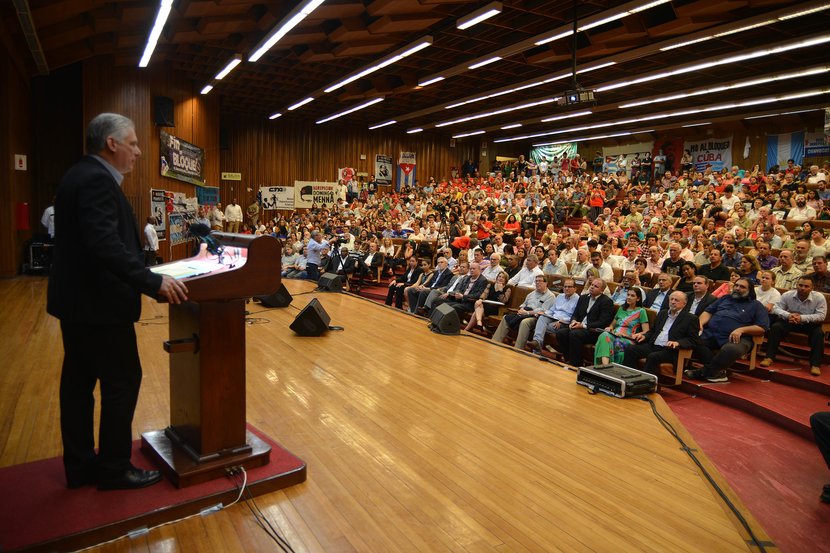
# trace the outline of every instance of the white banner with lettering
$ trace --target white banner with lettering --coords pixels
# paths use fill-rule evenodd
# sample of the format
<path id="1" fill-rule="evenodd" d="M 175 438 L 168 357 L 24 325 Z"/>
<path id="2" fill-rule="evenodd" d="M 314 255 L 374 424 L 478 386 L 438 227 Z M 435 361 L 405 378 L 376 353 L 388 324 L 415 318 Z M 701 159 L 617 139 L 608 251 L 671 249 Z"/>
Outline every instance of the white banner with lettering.
<path id="1" fill-rule="evenodd" d="M 725 168 L 729 169 L 732 165 L 732 148 L 733 136 L 721 138 L 711 138 L 694 141 L 684 141 L 684 149 L 689 150 L 692 156 L 695 171 L 704 171 L 708 164 L 712 166 L 713 171 L 718 172 Z"/>
<path id="2" fill-rule="evenodd" d="M 295 181 L 294 186 L 294 209 L 310 208 L 314 205 L 321 208 L 324 203 L 326 207 L 331 207 L 337 200 L 346 198 L 346 187 L 342 186 L 337 183 L 329 182 Z"/>
<path id="3" fill-rule="evenodd" d="M 259 189 L 259 197 L 262 210 L 294 210 L 294 187 L 272 186 L 273 187 L 261 186 Z"/>

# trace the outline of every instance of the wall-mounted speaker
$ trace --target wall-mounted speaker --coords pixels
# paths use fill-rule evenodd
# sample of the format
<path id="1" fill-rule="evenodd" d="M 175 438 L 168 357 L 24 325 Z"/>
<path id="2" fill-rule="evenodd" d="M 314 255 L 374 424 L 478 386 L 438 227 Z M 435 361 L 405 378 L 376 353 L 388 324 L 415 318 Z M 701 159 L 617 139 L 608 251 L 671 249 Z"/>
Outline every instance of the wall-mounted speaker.
<path id="1" fill-rule="evenodd" d="M 279 308 L 288 306 L 292 301 L 292 297 L 290 293 L 282 283 L 281 283 L 279 288 L 272 294 L 265 296 L 258 296 L 257 298 L 263 306 L 271 308 Z"/>
<path id="2" fill-rule="evenodd" d="M 430 329 L 437 333 L 444 334 L 455 335 L 460 334 L 460 319 L 458 314 L 452 307 L 443 303 L 434 308 L 430 316 Z"/>
<path id="3" fill-rule="evenodd" d="M 301 336 L 318 336 L 324 333 L 329 328 L 330 318 L 318 300 L 315 297 L 296 317 L 294 321 L 290 324 L 290 329 Z"/>
<path id="4" fill-rule="evenodd" d="M 328 292 L 342 292 L 343 288 L 343 276 L 332 273 L 325 273 L 318 279 L 318 289 Z"/>
<path id="5" fill-rule="evenodd" d="M 155 96 L 153 99 L 153 119 L 156 126 L 167 127 L 175 127 L 174 118 L 174 103 L 172 98 L 159 96 Z"/>

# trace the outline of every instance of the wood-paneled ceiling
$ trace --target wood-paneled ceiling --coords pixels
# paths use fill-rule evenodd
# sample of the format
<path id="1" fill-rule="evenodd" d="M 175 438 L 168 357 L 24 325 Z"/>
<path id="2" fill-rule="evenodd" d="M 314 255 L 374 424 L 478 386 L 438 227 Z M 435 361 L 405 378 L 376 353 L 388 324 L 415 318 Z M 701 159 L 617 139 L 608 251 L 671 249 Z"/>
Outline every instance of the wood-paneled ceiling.
<path id="1" fill-rule="evenodd" d="M 220 96 L 223 114 L 243 113 L 261 115 L 284 113 L 273 125 L 289 120 L 315 121 L 382 95 L 384 101 L 326 124 L 365 127 L 396 119 L 387 129 L 400 132 L 417 127 L 450 135 L 485 129 L 488 138 L 499 138 L 639 117 L 679 110 L 830 87 L 830 72 L 770 80 L 773 75 L 830 65 L 830 43 L 820 39 L 830 34 L 830 2 L 751 0 L 674 0 L 577 33 L 577 69 L 615 63 L 577 76 L 580 86 L 591 89 L 685 66 L 816 38 L 818 44 L 730 63 L 699 68 L 668 77 L 598 92 L 591 114 L 571 118 L 568 114 L 586 110 L 586 106 L 566 107 L 547 100 L 571 88 L 571 76 L 540 84 L 533 84 L 571 71 L 572 36 L 537 46 L 541 35 L 572 26 L 574 0 L 504 0 L 502 13 L 466 30 L 456 29 L 456 20 L 489 3 L 466 0 L 327 0 L 256 63 L 246 61 L 254 46 L 298 4 L 286 1 L 176 0 L 151 62 L 192 79 L 197 92 L 236 54 L 246 60 L 210 92 Z M 137 65 L 158 7 L 158 0 L 27 0 L 32 21 L 50 71 L 98 55 L 110 55 L 116 65 Z M 773 104 L 762 104 L 652 119 L 583 131 L 585 136 L 637 128 L 691 124 L 726 117 L 739 118 L 771 110 L 790 111 L 830 104 L 827 93 Z M 433 45 L 327 95 L 322 89 L 426 35 L 433 36 Z M 592 0 L 577 2 L 578 25 L 652 2 L 629 2 Z M 623 109 L 619 104 L 756 79 L 760 81 L 749 86 Z M 33 76 L 38 70 L 14 10 L 6 2 L 2 12 L 11 40 L 27 53 Z M 436 124 L 535 102 L 544 102 L 532 107 L 435 128 Z M 469 71 L 468 64 L 498 54 L 504 59 Z M 419 89 L 418 83 L 440 73 L 455 73 L 441 81 Z M 666 46 L 720 33 L 717 37 L 665 51 Z M 448 109 L 450 105 L 496 92 L 507 93 Z M 285 108 L 312 94 L 316 100 L 293 111 Z M 786 18 L 809 7 L 823 7 L 821 11 L 798 17 Z M 547 124 L 539 120 L 560 115 L 567 117 Z M 757 28 L 728 33 L 736 28 L 755 24 Z M 524 126 L 504 131 L 500 127 L 518 123 Z"/>

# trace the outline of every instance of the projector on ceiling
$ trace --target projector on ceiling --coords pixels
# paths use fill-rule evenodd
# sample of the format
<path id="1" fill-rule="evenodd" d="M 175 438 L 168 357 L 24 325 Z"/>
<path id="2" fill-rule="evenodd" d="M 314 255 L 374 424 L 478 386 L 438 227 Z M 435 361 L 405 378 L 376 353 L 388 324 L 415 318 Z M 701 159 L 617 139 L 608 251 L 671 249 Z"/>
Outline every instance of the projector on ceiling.
<path id="1" fill-rule="evenodd" d="M 582 104 L 595 104 L 594 90 L 578 89 L 574 90 L 570 90 L 565 92 L 558 102 L 561 105 L 568 106 Z"/>

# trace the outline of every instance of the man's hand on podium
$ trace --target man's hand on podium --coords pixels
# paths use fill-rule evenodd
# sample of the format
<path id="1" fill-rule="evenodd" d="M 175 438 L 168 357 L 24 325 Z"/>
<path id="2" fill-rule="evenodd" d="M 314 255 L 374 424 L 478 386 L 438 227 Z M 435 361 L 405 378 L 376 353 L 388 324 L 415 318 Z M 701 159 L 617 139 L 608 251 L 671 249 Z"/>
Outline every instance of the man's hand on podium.
<path id="1" fill-rule="evenodd" d="M 188 291 L 186 286 L 181 282 L 167 275 L 163 275 L 163 280 L 158 292 L 158 295 L 165 297 L 170 304 L 179 304 L 182 302 L 187 300 L 187 295 Z"/>

